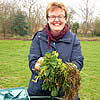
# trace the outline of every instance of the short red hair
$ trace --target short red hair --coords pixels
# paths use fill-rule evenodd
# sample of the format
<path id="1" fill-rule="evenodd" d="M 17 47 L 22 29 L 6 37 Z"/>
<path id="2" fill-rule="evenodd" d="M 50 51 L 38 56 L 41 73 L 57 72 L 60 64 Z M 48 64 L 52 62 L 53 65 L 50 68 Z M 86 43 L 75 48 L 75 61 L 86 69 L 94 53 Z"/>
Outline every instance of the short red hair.
<path id="1" fill-rule="evenodd" d="M 53 11 L 54 10 L 58 8 L 59 8 L 65 11 L 65 19 L 67 19 L 67 9 L 63 3 L 57 2 L 52 2 L 48 4 L 48 6 L 46 10 L 46 17 L 48 20 L 48 11 L 51 10 Z"/>

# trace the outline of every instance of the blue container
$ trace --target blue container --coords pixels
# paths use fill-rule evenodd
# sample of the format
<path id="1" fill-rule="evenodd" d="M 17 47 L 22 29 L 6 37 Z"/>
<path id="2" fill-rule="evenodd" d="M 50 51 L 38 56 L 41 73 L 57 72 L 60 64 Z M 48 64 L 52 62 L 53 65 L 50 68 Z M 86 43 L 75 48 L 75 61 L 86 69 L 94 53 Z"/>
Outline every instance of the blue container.
<path id="1" fill-rule="evenodd" d="M 30 96 L 30 98 L 25 87 L 18 87 L 16 88 L 12 88 L 4 89 L 0 89 L 0 100 L 60 100 L 60 98 L 59 97 L 45 96 Z"/>
<path id="2" fill-rule="evenodd" d="M 19 87 L 17 88 L 12 88 L 4 89 L 0 89 L 0 100 L 30 100 L 30 99 L 27 92 L 25 87 Z"/>

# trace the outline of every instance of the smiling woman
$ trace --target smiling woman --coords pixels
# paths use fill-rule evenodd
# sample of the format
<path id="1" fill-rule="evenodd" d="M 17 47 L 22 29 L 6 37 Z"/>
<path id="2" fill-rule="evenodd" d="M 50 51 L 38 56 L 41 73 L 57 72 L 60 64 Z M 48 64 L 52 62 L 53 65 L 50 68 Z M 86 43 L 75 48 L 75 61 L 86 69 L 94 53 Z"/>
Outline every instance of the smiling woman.
<path id="1" fill-rule="evenodd" d="M 51 95 L 50 91 L 46 90 L 42 90 L 42 88 L 43 80 L 37 80 L 35 83 L 31 80 L 33 80 L 37 77 L 35 77 L 38 73 L 40 69 L 41 68 L 39 68 L 41 64 L 40 63 L 37 67 L 36 62 L 38 62 L 40 58 L 44 58 L 45 54 L 48 52 L 52 53 L 53 51 L 57 51 L 59 55 L 58 58 L 61 58 L 64 63 L 69 62 L 73 62 L 78 70 L 81 71 L 81 70 L 83 66 L 83 57 L 81 53 L 81 48 L 80 43 L 78 39 L 75 34 L 69 31 L 68 26 L 66 23 L 67 17 L 67 11 L 65 5 L 59 2 L 51 2 L 50 4 L 49 2 L 47 9 L 46 8 L 46 13 L 47 23 L 45 27 L 42 31 L 38 31 L 34 36 L 32 40 L 32 43 L 30 48 L 30 52 L 28 56 L 29 60 L 29 66 L 32 73 L 32 75 L 29 83 L 28 92 L 30 96 L 51 96 Z M 63 92 L 62 94 L 60 89 L 59 92 L 57 96 L 62 97 L 60 96 L 64 96 Z M 79 100 L 78 95 L 77 98 L 74 100 Z"/>

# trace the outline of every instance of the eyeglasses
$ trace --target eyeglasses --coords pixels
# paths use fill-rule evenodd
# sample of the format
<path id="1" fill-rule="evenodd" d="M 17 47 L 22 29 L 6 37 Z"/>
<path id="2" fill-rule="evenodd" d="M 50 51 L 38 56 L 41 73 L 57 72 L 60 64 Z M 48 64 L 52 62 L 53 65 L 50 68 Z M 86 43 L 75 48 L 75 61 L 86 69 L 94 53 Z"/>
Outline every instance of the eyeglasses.
<path id="1" fill-rule="evenodd" d="M 62 15 L 56 16 L 52 15 L 47 17 L 51 20 L 55 20 L 57 18 L 60 20 L 62 20 L 66 17 Z"/>

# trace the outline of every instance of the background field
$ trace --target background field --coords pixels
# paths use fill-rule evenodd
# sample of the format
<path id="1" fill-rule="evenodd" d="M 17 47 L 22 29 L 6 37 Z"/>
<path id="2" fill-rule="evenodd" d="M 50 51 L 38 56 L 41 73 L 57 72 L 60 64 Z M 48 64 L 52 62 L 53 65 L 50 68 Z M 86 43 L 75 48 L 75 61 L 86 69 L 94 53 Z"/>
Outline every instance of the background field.
<path id="1" fill-rule="evenodd" d="M 0 88 L 10 88 L 19 87 L 23 87 L 23 86 L 27 88 L 31 73 L 28 66 L 28 55 L 31 43 L 31 41 L 15 40 L 0 40 Z M 79 94 L 81 98 L 81 100 L 100 100 L 100 41 L 81 41 L 82 51 L 82 53 L 84 57 L 84 67 L 81 72 L 81 86 L 79 92 L 80 92 Z"/>

